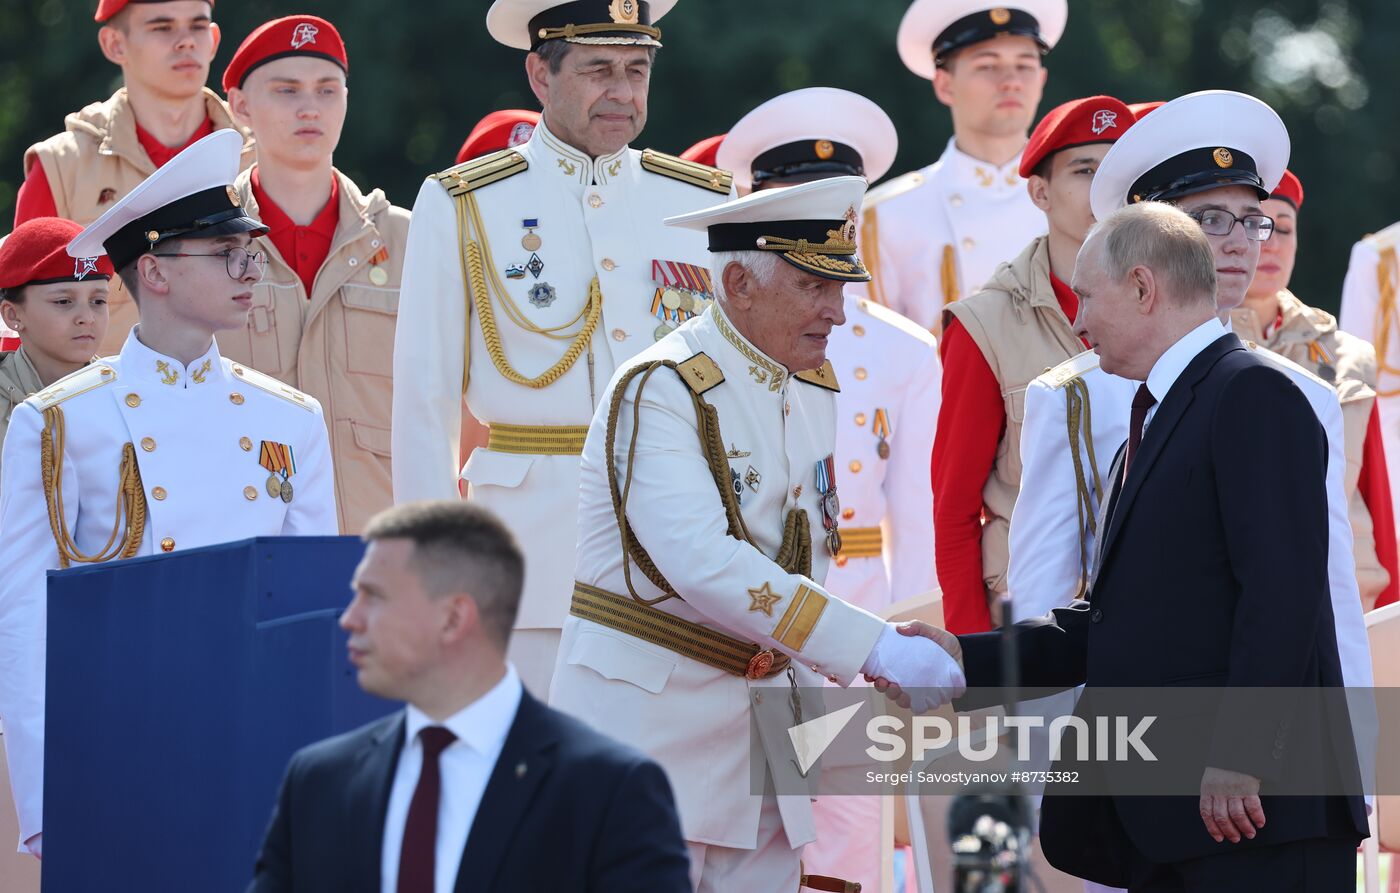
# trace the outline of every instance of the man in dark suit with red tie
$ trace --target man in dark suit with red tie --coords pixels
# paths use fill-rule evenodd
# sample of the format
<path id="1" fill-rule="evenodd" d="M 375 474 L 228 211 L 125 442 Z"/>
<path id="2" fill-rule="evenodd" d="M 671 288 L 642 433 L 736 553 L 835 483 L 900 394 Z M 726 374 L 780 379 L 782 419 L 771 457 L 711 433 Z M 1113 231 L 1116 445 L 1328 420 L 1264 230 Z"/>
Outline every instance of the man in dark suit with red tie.
<path id="1" fill-rule="evenodd" d="M 363 534 L 369 545 L 352 583 L 355 597 L 341 619 L 361 687 L 375 695 L 407 701 L 406 709 L 358 730 L 311 745 L 292 756 L 249 892 L 481 893 L 485 891 L 689 891 L 688 860 L 668 779 L 657 763 L 533 699 L 504 657 L 522 589 L 525 562 L 509 531 L 490 513 L 469 503 L 444 501 L 403 504 L 372 518 Z"/>
<path id="2" fill-rule="evenodd" d="M 1197 221 L 1165 203 L 1145 202 L 1116 211 L 1094 227 L 1079 255 L 1072 284 L 1081 301 L 1075 330 L 1097 350 L 1105 372 L 1142 382 L 1133 403 L 1129 438 L 1114 464 L 1097 569 L 1087 600 L 1016 625 L 1015 645 L 1024 684 L 1057 688 L 1086 684 L 1086 699 L 1096 686 L 1319 689 L 1343 684 L 1327 579 L 1326 440 L 1307 399 L 1289 378 L 1245 348 L 1217 319 L 1215 259 Z M 1292 749 L 1318 754 L 1344 774 L 1355 753 L 1348 730 L 1319 724 L 1276 702 L 1262 701 L 1244 732 L 1202 743 L 1200 796 L 1045 795 L 1039 828 L 1044 852 L 1052 865 L 1087 879 L 1141 893 L 1234 893 L 1248 889 L 1290 893 L 1348 890 L 1354 885 L 1355 847 L 1367 832 L 1361 796 L 1268 796 Z M 963 663 L 969 690 L 959 709 L 976 707 L 1001 693 L 983 688 L 1003 684 L 1000 633 L 952 636 L 921 624 L 915 632 L 934 638 Z M 881 680 L 876 685 L 898 699 L 907 694 Z"/>

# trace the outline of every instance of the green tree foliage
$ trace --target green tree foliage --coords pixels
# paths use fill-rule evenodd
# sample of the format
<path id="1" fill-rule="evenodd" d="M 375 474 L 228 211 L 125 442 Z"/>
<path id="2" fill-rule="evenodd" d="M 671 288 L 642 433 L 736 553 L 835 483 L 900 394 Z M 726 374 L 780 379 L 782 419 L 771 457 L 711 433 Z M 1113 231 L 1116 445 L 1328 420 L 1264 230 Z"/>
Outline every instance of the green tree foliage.
<path id="1" fill-rule="evenodd" d="M 1399 67 L 1400 6 L 1383 0 L 1242 0 L 1226 4 L 1189 0 L 1072 0 L 1070 26 L 1048 63 L 1051 73 L 1041 112 L 1074 97 L 1106 92 L 1129 102 L 1168 98 L 1197 89 L 1228 88 L 1254 93 L 1277 107 L 1292 132 L 1292 166 L 1308 189 L 1294 289 L 1308 301 L 1334 309 L 1352 241 L 1399 218 L 1394 146 L 1400 122 L 1383 104 Z M 650 121 L 640 143 L 675 152 L 726 128 L 755 105 L 782 91 L 819 84 L 865 93 L 886 108 L 899 128 L 901 143 L 895 173 L 933 162 L 950 134 L 950 122 L 927 84 L 902 68 L 893 40 L 907 0 L 801 3 L 790 0 L 686 0 L 661 22 L 665 42 L 651 88 Z M 524 80 L 522 54 L 496 45 L 483 28 L 487 0 L 416 0 L 397 3 L 313 0 L 291 5 L 267 0 L 229 1 L 215 9 L 224 37 L 210 80 L 215 85 L 238 43 L 257 23 L 296 11 L 320 14 L 336 22 L 347 42 L 351 63 L 350 116 L 336 163 L 364 186 L 382 186 L 398 204 L 410 205 L 424 175 L 448 164 L 476 120 L 499 107 L 538 107 Z M 0 0 L 0 161 L 0 220 L 10 221 L 24 148 L 62 128 L 64 115 L 113 92 L 120 73 L 101 56 L 91 15 L 96 0 Z"/>

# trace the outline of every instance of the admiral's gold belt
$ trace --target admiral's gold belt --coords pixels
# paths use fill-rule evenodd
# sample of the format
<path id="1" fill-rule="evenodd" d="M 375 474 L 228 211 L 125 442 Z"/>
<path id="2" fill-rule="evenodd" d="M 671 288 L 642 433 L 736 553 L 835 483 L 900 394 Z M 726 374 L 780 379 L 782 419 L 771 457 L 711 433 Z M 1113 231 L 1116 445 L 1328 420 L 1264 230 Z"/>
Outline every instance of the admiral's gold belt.
<path id="1" fill-rule="evenodd" d="M 521 454 L 550 455 L 581 455 L 589 426 L 536 426 L 518 425 L 490 422 L 487 449 L 498 452 Z"/>
<path id="2" fill-rule="evenodd" d="M 648 607 L 630 598 L 614 594 L 576 581 L 570 610 L 571 614 L 654 644 L 734 675 L 751 679 L 771 678 L 786 670 L 790 662 L 788 656 L 729 636 L 704 626 L 684 620 L 656 608 Z"/>

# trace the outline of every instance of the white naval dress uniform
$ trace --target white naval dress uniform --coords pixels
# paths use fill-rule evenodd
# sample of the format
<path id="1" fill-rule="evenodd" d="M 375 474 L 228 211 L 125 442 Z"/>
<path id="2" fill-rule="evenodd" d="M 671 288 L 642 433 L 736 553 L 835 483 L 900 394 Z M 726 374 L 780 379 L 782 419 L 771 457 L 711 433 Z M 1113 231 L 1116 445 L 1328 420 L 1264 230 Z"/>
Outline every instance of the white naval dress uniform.
<path id="1" fill-rule="evenodd" d="M 942 372 L 935 339 L 927 330 L 871 300 L 847 295 L 845 303 L 846 324 L 832 331 L 827 352 L 842 388 L 836 398 L 836 466 L 840 481 L 842 552 L 832 562 L 825 581 L 827 589 L 853 604 L 879 615 L 894 602 L 936 589 L 930 460 L 940 401 Z M 805 871 L 862 883 L 865 889 L 879 889 L 880 875 L 881 796 L 847 795 L 818 798 L 813 809 L 817 840 L 802 852 Z M 880 435 L 886 426 L 887 459 L 880 456 Z M 842 754 L 830 754 L 827 766 L 842 760 Z"/>
<path id="2" fill-rule="evenodd" d="M 1391 494 L 1396 517 L 1400 517 L 1400 312 L 1397 308 L 1397 296 L 1400 292 L 1400 266 L 1397 262 L 1397 249 L 1400 245 L 1400 223 L 1395 223 L 1375 234 L 1367 236 L 1353 246 L 1342 290 L 1338 328 L 1372 343 L 1376 347 L 1378 366 L 1377 407 L 1387 463 Z"/>
<path id="3" fill-rule="evenodd" d="M 1034 381 L 1027 391 L 1025 425 L 1022 438 L 1023 490 L 1012 517 L 1009 586 L 1016 618 L 1042 615 L 1074 599 L 1081 589 L 1074 461 L 1067 434 L 1067 406 L 1062 376 L 1054 368 Z M 1250 350 L 1287 376 L 1303 391 L 1325 432 L 1328 444 L 1327 491 L 1329 522 L 1328 579 L 1343 681 L 1348 688 L 1370 688 L 1373 680 L 1371 658 L 1355 570 L 1351 525 L 1343 481 L 1346 469 L 1341 408 L 1336 391 L 1320 378 L 1284 357 L 1251 343 Z M 1109 470 L 1118 449 L 1126 439 L 1136 383 L 1104 373 L 1096 361 L 1080 355 L 1061 365 L 1066 368 L 1076 365 L 1092 399 L 1095 452 L 1104 497 L 1110 490 Z M 1094 534 L 1086 532 L 1089 554 L 1093 556 Z M 1081 440 L 1080 461 L 1088 467 Z"/>
<path id="4" fill-rule="evenodd" d="M 691 314 L 661 305 L 662 290 L 674 287 L 690 305 L 709 298 L 707 241 L 702 233 L 662 225 L 665 217 L 708 207 L 733 192 L 728 176 L 716 171 L 703 183 L 656 173 L 655 154 L 628 148 L 593 160 L 554 136 L 543 121 L 524 145 L 453 168 L 467 177 L 514 154 L 526 165 L 517 174 L 471 189 L 487 231 L 484 259 L 528 323 L 577 333 L 593 277 L 601 283 L 602 313 L 588 350 L 554 382 L 537 389 L 507 380 L 490 354 L 479 312 L 468 303 L 481 298 L 465 287 L 454 199 L 436 177 L 426 180 L 415 203 L 406 252 L 395 343 L 392 440 L 394 501 L 458 497 L 458 476 L 470 484 L 469 497 L 496 512 L 517 535 L 528 569 L 510 654 L 528 689 L 544 698 L 571 591 L 580 451 L 585 430 L 615 368 L 656 341 L 657 329 L 675 325 Z M 494 296 L 489 299 L 505 363 L 530 379 L 559 362 L 570 342 L 527 331 L 512 320 Z M 463 392 L 473 416 L 496 429 L 497 439 L 458 467 Z M 552 447 L 505 436 L 506 425 L 554 429 Z M 539 247 L 524 247 L 531 232 Z"/>
<path id="5" fill-rule="evenodd" d="M 1019 175 L 1020 155 L 1000 167 L 968 157 L 951 138 L 942 156 L 934 164 L 879 185 L 866 196 L 862 225 L 864 257 L 874 277 L 869 291 L 875 299 L 931 331 L 938 331 L 943 306 L 979 290 L 1000 264 L 1015 257 L 1030 241 L 1046 233 L 1046 216 L 1030 201 L 1025 182 Z"/>
<path id="6" fill-rule="evenodd" d="M 834 449 L 835 393 L 795 377 L 737 333 L 717 305 L 633 361 L 687 360 L 701 351 L 717 364 L 725 380 L 702 395 L 717 412 L 740 510 L 754 545 L 729 537 L 725 512 L 698 439 L 690 389 L 677 373 L 658 368 L 644 387 L 626 515 L 641 545 L 682 598 L 660 602 L 656 609 L 789 655 L 798 685 L 819 686 L 823 676 L 844 686 L 855 680 L 887 624 L 820 585 L 828 563 L 817 484 L 817 466 Z M 810 798 L 751 794 L 750 701 L 791 697 L 787 674 L 752 681 L 602 625 L 573 616 L 565 624 L 550 702 L 658 759 L 675 789 L 684 834 L 691 847 L 692 878 L 702 890 L 715 863 L 743 863 L 726 889 L 783 890 L 797 887 L 798 847 L 814 839 Z M 605 412 L 599 413 L 589 431 L 580 481 L 577 581 L 626 597 L 623 551 L 607 477 Z M 775 562 L 787 513 L 804 509 L 811 524 L 812 564 L 810 577 L 785 572 Z M 637 382 L 634 378 L 618 414 L 616 467 L 620 482 L 626 475 Z M 763 738 L 768 777 L 791 773 L 790 744 Z M 631 580 L 641 598 L 657 598 L 662 593 L 632 565 Z"/>
<path id="7" fill-rule="evenodd" d="M 61 409 L 66 430 L 61 480 L 63 514 L 78 552 L 93 556 L 108 542 L 118 513 L 119 475 L 125 444 L 133 444 L 145 497 L 146 521 L 137 557 L 260 536 L 337 534 L 338 525 L 328 436 L 320 405 L 310 397 L 270 377 L 221 357 L 216 346 L 187 366 L 151 350 L 139 340 L 139 326 L 129 334 L 120 354 L 99 360 L 30 397 L 14 410 L 0 463 L 0 564 L 7 570 L 0 578 L 0 714 L 5 717 L 5 742 L 20 823 L 21 842 L 42 831 L 42 804 L 46 614 L 46 571 L 61 567 L 48 513 L 39 455 L 46 407 Z M 291 501 L 270 497 L 265 486 L 270 472 L 259 463 L 263 440 L 292 447 Z"/>

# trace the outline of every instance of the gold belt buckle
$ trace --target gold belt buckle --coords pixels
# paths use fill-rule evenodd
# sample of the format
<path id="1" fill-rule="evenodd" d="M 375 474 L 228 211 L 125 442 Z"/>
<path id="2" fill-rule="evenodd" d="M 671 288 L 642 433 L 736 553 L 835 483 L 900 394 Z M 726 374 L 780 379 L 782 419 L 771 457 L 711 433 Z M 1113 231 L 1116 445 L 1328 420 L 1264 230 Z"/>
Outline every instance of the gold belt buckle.
<path id="1" fill-rule="evenodd" d="M 755 654 L 748 663 L 745 674 L 747 679 L 754 680 L 765 678 L 773 666 L 775 657 L 771 649 L 765 649 Z"/>

